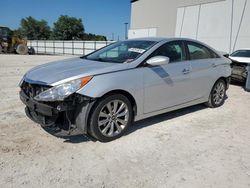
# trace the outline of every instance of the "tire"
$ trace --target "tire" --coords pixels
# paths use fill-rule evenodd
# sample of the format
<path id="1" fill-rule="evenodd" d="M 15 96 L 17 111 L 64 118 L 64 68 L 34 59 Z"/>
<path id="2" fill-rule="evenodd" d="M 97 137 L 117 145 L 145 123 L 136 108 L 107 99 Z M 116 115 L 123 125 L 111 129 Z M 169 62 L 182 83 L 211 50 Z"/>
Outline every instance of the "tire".
<path id="1" fill-rule="evenodd" d="M 16 49 L 16 52 L 21 55 L 25 55 L 28 54 L 28 47 L 27 46 L 23 44 L 19 44 Z"/>
<path id="2" fill-rule="evenodd" d="M 32 47 L 31 46 L 28 50 L 28 52 L 30 55 L 34 55 L 35 53 L 35 49 Z"/>
<path id="3" fill-rule="evenodd" d="M 132 106 L 129 100 L 124 95 L 118 94 L 112 94 L 100 99 L 93 107 L 93 110 L 91 111 L 91 115 L 89 123 L 89 133 L 98 140 L 102 142 L 108 142 L 116 139 L 122 136 L 126 131 L 131 124 L 132 120 L 133 113 L 132 112 Z"/>
<path id="4" fill-rule="evenodd" d="M 3 50 L 1 44 L 0 45 L 0 54 L 4 53 L 3 52 Z"/>
<path id="5" fill-rule="evenodd" d="M 209 99 L 207 103 L 205 103 L 208 107 L 212 108 L 216 108 L 222 106 L 224 104 L 226 96 L 226 84 L 224 80 L 220 79 L 214 84 L 214 85 L 210 93 Z"/>

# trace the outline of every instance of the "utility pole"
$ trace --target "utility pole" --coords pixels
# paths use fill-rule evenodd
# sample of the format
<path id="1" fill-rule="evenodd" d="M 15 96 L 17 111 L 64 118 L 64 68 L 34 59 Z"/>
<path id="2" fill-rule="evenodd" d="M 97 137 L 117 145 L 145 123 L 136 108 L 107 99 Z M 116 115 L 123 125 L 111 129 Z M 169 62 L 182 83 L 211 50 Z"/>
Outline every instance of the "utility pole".
<path id="1" fill-rule="evenodd" d="M 129 39 L 128 38 L 128 23 L 127 22 L 123 24 L 125 24 L 125 40 Z"/>
<path id="2" fill-rule="evenodd" d="M 114 41 L 114 33 L 112 33 L 112 41 Z"/>

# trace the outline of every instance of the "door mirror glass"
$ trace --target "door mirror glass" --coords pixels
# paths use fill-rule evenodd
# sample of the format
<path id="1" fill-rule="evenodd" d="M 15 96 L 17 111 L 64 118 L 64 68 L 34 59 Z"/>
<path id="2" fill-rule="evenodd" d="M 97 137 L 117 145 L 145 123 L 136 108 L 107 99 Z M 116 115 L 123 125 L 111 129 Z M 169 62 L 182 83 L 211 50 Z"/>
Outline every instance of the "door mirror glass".
<path id="1" fill-rule="evenodd" d="M 148 59 L 146 63 L 152 66 L 165 65 L 169 63 L 170 59 L 168 57 L 164 56 L 156 56 L 154 57 L 153 57 L 149 59 Z"/>

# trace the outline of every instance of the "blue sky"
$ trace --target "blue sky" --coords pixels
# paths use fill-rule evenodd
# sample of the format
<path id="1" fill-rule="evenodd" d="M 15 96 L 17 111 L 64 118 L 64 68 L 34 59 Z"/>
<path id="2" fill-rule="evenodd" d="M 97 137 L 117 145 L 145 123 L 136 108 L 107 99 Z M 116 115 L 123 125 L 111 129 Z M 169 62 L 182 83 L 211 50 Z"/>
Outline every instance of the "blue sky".
<path id="1" fill-rule="evenodd" d="M 21 0 L 4 0 L 1 2 L 0 21 L 0 25 L 8 26 L 12 29 L 19 28 L 20 20 L 25 17 L 31 16 L 37 19 L 45 19 L 51 27 L 57 19 L 60 15 L 66 15 L 73 16 L 78 18 L 82 18 L 85 27 L 85 31 L 88 32 L 104 35 L 111 39 L 113 32 L 116 40 L 119 34 L 120 39 L 124 39 L 125 26 L 124 25 L 125 22 L 130 22 L 130 0 Z"/>

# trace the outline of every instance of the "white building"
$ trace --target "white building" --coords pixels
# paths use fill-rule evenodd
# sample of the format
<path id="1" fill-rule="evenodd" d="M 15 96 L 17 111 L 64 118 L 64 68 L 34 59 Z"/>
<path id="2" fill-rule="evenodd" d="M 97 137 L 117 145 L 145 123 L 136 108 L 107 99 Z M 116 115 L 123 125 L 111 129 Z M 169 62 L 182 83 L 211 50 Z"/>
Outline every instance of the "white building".
<path id="1" fill-rule="evenodd" d="M 166 37 L 186 37 L 196 39 L 204 42 L 221 51 L 230 52 L 240 48 L 250 48 L 250 0 L 132 0 L 131 23 L 129 34 L 129 38 L 153 36 Z"/>

